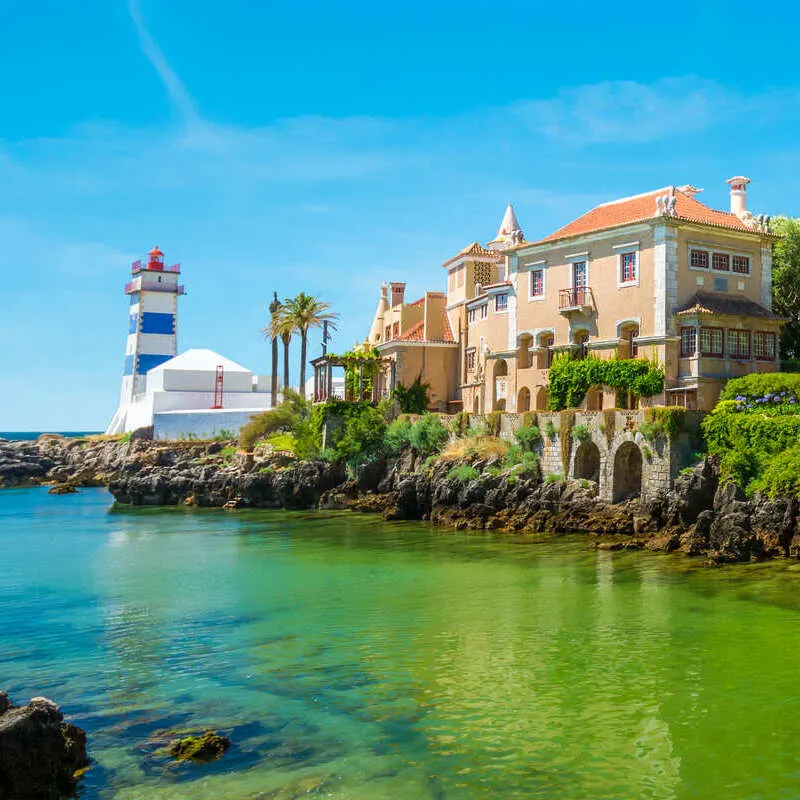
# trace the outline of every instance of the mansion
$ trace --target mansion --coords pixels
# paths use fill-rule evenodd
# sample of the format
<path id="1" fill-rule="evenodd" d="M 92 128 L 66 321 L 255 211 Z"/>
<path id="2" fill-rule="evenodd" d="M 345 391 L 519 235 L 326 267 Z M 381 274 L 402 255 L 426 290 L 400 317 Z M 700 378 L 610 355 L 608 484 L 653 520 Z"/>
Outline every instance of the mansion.
<path id="1" fill-rule="evenodd" d="M 538 241 L 526 241 L 511 204 L 507 208 L 496 237 L 484 245 L 474 242 L 442 264 L 447 273 L 446 292 L 429 292 L 414 302 L 405 302 L 405 283 L 384 284 L 368 338 L 388 363 L 383 386 L 410 385 L 418 377 L 430 386 L 431 407 L 440 411 L 483 413 L 500 410 L 516 412 L 548 408 L 548 370 L 555 354 L 569 352 L 575 357 L 642 357 L 658 361 L 665 369 L 665 392 L 646 403 L 708 410 L 715 404 L 724 381 L 733 376 L 778 370 L 778 334 L 782 320 L 772 312 L 772 243 L 776 240 L 764 215 L 754 216 L 747 208 L 747 177 L 730 178 L 730 210 L 715 210 L 696 199 L 701 190 L 689 185 L 671 186 L 600 205 Z M 583 401 L 587 410 L 628 407 L 632 400 L 596 386 Z"/>

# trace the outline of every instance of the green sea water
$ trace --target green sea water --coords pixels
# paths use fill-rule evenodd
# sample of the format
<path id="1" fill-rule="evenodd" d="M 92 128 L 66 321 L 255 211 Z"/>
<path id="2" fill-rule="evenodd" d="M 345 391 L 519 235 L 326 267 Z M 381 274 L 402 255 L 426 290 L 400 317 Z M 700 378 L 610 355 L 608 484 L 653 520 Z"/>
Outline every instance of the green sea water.
<path id="1" fill-rule="evenodd" d="M 325 797 L 351 800 L 504 798 L 798 798 L 800 791 L 800 568 L 787 563 L 711 570 L 674 556 L 596 551 L 583 536 L 537 540 L 440 532 L 420 524 L 388 523 L 356 514 L 112 509 L 109 495 L 99 489 L 55 498 L 38 489 L 0 491 L 0 684 L 19 702 L 41 693 L 55 699 L 88 733 L 95 764 L 83 781 L 81 797 L 129 800 Z M 158 752 L 170 732 L 205 728 L 227 732 L 234 744 L 226 756 L 212 765 L 173 765 Z"/>

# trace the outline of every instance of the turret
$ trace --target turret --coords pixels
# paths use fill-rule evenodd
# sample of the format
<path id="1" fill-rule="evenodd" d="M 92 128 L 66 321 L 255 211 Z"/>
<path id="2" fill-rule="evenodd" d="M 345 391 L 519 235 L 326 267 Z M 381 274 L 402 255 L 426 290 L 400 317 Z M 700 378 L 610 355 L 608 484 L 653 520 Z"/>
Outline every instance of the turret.
<path id="1" fill-rule="evenodd" d="M 389 307 L 388 298 L 388 288 L 385 282 L 381 285 L 381 292 L 370 331 L 369 336 L 369 343 L 374 345 L 380 342 L 383 331 L 385 314 Z"/>

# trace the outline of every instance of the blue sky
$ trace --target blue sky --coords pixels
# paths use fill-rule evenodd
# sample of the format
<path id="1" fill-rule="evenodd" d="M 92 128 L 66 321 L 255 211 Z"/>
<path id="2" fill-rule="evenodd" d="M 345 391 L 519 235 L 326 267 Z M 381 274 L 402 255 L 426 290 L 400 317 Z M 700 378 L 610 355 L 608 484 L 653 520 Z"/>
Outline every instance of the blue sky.
<path id="1" fill-rule="evenodd" d="M 344 317 L 334 348 L 343 350 L 366 334 L 382 280 L 407 280 L 410 296 L 445 287 L 441 262 L 475 239 L 492 239 L 507 202 L 512 200 L 528 239 L 546 234 L 598 202 L 675 183 L 705 187 L 700 199 L 716 207 L 727 207 L 726 177 L 750 175 L 749 207 L 757 212 L 800 214 L 800 107 L 795 36 L 800 10 L 761 13 L 753 4 L 706 2 L 695 7 L 628 3 L 281 3 L 127 0 L 41 0 L 7 9 L 0 32 L 0 259 L 0 430 L 103 429 L 115 408 L 123 359 L 128 304 L 122 293 L 130 262 L 158 243 L 171 261 L 181 261 L 188 293 L 179 306 L 180 348 L 210 347 L 260 373 L 269 371 L 268 349 L 259 335 L 273 288 L 283 296 L 305 290 L 329 300 Z"/>

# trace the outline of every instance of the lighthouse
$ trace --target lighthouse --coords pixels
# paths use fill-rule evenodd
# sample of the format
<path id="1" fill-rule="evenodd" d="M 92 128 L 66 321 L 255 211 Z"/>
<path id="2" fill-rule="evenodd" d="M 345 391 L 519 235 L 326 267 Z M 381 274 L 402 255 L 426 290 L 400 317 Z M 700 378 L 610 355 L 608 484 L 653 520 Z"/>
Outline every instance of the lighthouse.
<path id="1" fill-rule="evenodd" d="M 146 376 L 148 371 L 177 356 L 177 313 L 178 297 L 184 294 L 184 286 L 179 283 L 180 264 L 167 265 L 162 251 L 156 245 L 145 258 L 132 262 L 130 281 L 125 285 L 124 292 L 130 299 L 124 366 L 118 410 L 106 432 L 113 433 L 124 431 L 129 427 L 128 413 L 132 405 L 142 398 L 146 390 Z"/>

